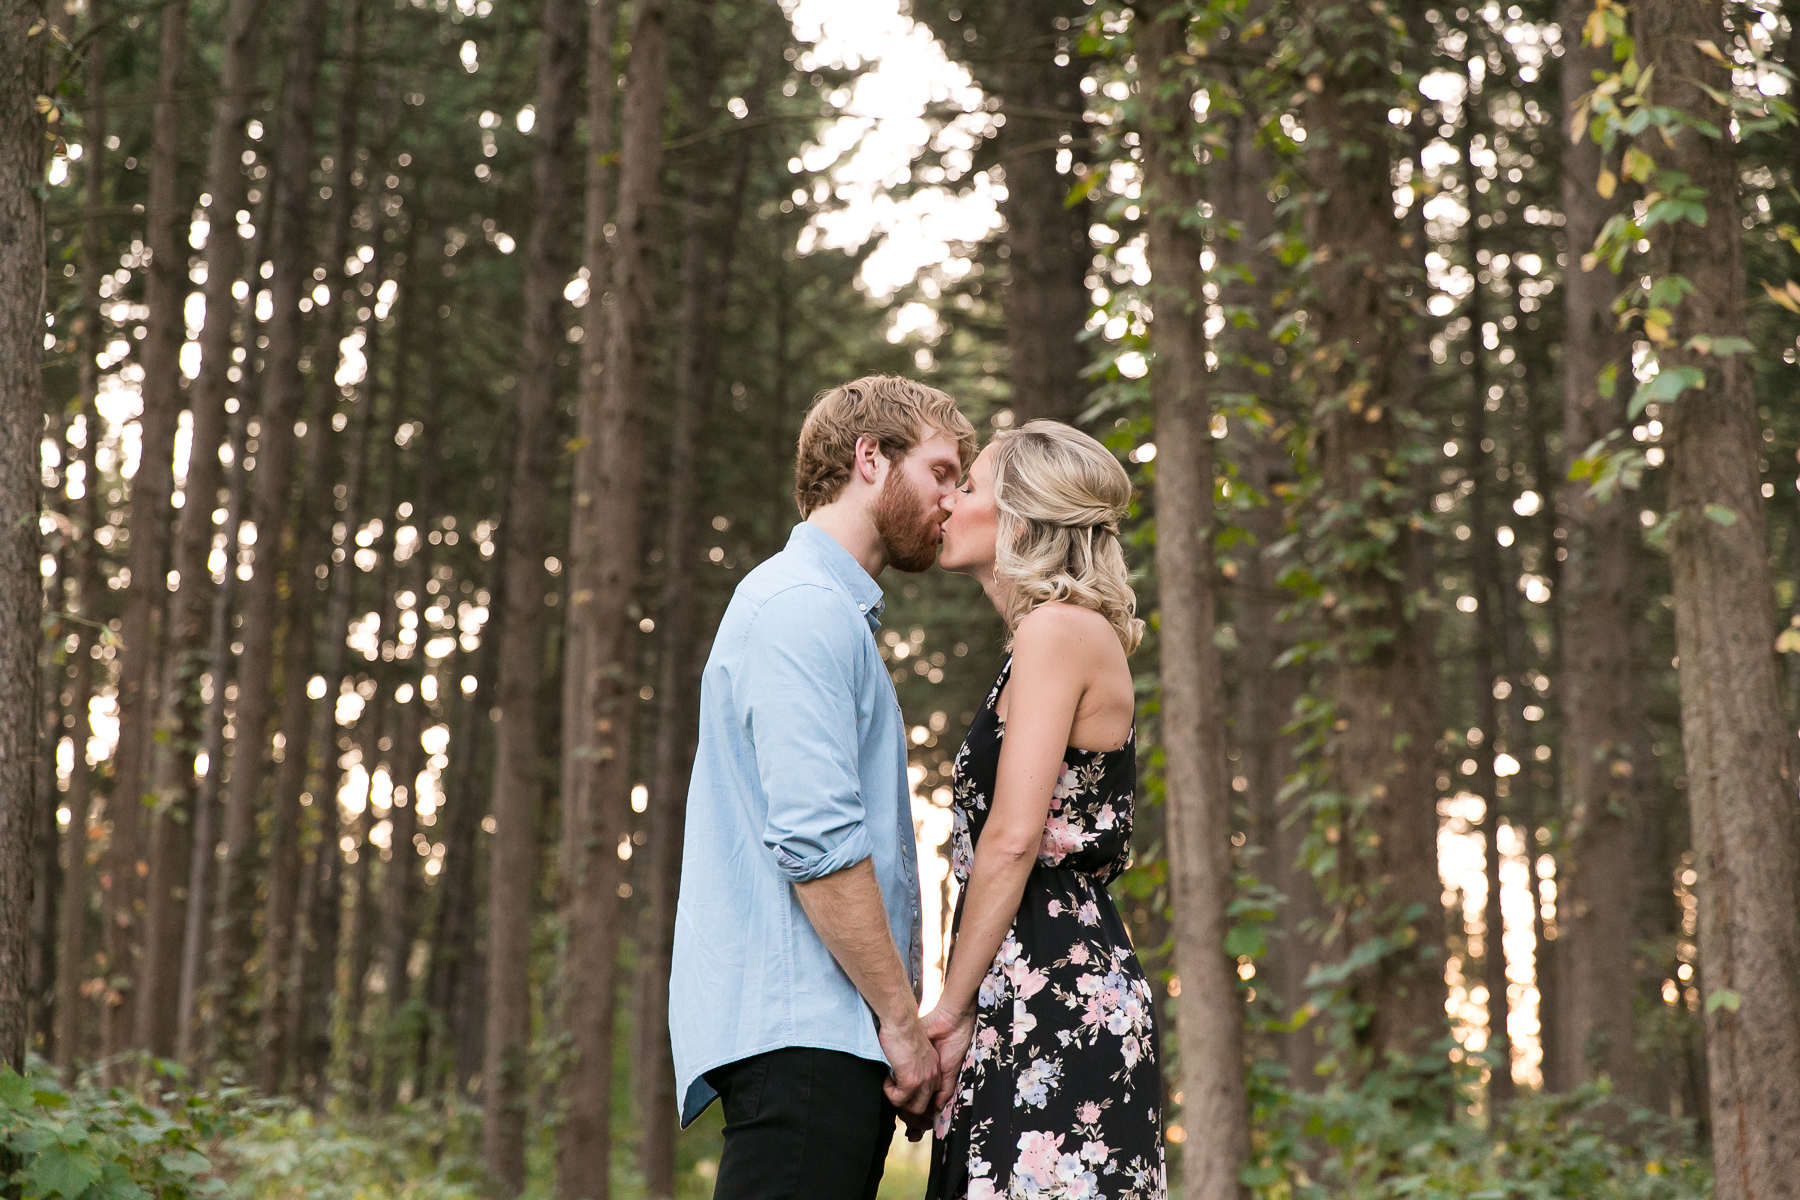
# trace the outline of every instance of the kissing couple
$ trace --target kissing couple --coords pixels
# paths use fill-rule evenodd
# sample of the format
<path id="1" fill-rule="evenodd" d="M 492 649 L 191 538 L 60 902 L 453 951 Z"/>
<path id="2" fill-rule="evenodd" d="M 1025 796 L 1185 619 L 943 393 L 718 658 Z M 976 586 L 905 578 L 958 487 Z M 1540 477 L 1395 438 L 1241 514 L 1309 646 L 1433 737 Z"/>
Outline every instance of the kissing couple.
<path id="1" fill-rule="evenodd" d="M 977 432 L 946 393 L 902 378 L 872 376 L 833 388 L 816 399 L 799 434 L 795 495 L 802 518 L 783 550 L 750 572 L 734 591 L 704 669 L 698 747 L 689 791 L 668 1016 L 683 1127 L 719 1098 L 726 1123 L 714 1198 L 873 1200 L 898 1118 L 914 1140 L 934 1132 L 929 1197 L 1161 1200 L 1166 1194 L 1153 997 L 1106 887 L 1128 864 L 1135 784 L 1135 694 L 1127 658 L 1143 635 L 1118 535 L 1133 489 L 1117 459 L 1089 435 L 1043 419 L 1000 433 L 977 455 Z M 921 1018 L 921 896 L 907 772 L 906 722 L 877 643 L 884 569 L 920 573 L 934 566 L 976 578 L 1006 623 L 1007 653 L 954 761 L 953 870 L 960 886 L 946 980 L 937 1005 Z"/>

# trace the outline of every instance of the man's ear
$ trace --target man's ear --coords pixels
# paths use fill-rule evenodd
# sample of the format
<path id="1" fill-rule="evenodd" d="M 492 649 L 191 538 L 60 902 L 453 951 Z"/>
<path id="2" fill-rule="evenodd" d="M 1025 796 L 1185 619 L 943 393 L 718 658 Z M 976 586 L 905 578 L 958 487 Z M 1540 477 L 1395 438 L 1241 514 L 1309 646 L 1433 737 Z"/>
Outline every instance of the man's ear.
<path id="1" fill-rule="evenodd" d="M 880 479 L 887 460 L 880 448 L 878 440 L 867 436 L 859 437 L 856 444 L 854 458 L 854 470 L 865 483 L 873 484 Z"/>

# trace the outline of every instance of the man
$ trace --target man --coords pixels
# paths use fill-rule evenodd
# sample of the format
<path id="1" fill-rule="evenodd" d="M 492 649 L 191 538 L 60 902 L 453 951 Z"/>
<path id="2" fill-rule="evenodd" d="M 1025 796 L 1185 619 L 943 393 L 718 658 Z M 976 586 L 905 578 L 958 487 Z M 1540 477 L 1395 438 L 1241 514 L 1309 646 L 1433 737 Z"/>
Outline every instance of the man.
<path id="1" fill-rule="evenodd" d="M 946 394 L 904 379 L 870 376 L 823 393 L 803 424 L 796 464 L 796 497 L 802 518 L 784 549 L 742 580 L 723 618 L 703 675 L 700 735 L 689 797 L 670 991 L 671 1038 L 684 1128 L 718 1096 L 727 1125 L 714 1198 L 874 1198 L 898 1112 L 915 1134 L 926 1126 L 938 1066 L 917 1014 L 922 952 L 919 886 L 906 769 L 905 725 L 874 635 L 884 600 L 875 579 L 887 567 L 918 573 L 933 565 L 951 495 L 977 450 L 975 431 Z"/>

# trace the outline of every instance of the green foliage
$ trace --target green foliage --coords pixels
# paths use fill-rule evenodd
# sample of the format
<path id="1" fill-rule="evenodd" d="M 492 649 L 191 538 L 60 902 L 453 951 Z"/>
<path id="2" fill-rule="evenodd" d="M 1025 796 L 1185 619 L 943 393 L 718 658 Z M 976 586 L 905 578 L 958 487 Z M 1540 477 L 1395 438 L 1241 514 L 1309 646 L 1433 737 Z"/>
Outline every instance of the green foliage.
<path id="1" fill-rule="evenodd" d="M 390 1115 L 359 1122 L 321 1118 L 306 1108 L 280 1108 L 245 1126 L 225 1147 L 233 1168 L 233 1192 L 247 1200 L 475 1200 L 481 1193 L 482 1174 L 479 1162 L 479 1110 L 453 1098 L 442 1105 L 403 1106 Z"/>
<path id="2" fill-rule="evenodd" d="M 259 1109 L 240 1089 L 187 1093 L 177 1090 L 161 1093 L 155 1103 L 126 1088 L 64 1087 L 37 1070 L 23 1077 L 8 1066 L 0 1066 L 0 1147 L 16 1156 L 20 1164 L 9 1180 L 23 1200 L 182 1200 L 219 1195 L 227 1185 L 214 1163 L 217 1144 L 241 1128 Z M 172 1063 L 151 1062 L 155 1074 L 175 1081 L 180 1072 Z"/>
<path id="3" fill-rule="evenodd" d="M 1259 1102 L 1271 1105 L 1245 1178 L 1260 1200 L 1411 1200 L 1705 1200 L 1713 1194 L 1709 1166 L 1695 1149 L 1690 1127 L 1638 1112 L 1620 1127 L 1608 1089 L 1593 1086 L 1559 1097 L 1527 1092 L 1496 1121 L 1456 1120 L 1419 1101 L 1450 1087 L 1460 1109 L 1471 1101 L 1476 1074 L 1471 1063 L 1450 1074 L 1378 1073 L 1358 1088 L 1334 1085 L 1317 1094 L 1284 1091 L 1278 1078 L 1259 1080 Z"/>

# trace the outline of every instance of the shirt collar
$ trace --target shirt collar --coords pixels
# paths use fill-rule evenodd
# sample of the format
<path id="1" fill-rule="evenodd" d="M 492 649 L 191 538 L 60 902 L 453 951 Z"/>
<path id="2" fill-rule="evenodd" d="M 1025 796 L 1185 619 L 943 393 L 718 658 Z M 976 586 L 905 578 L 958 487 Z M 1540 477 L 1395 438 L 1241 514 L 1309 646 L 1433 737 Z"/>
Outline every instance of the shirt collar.
<path id="1" fill-rule="evenodd" d="M 791 532 L 787 548 L 805 554 L 826 570 L 863 613 L 872 629 L 879 626 L 881 613 L 885 605 L 885 596 L 877 583 L 848 551 L 825 531 L 807 522 L 800 522 Z"/>

